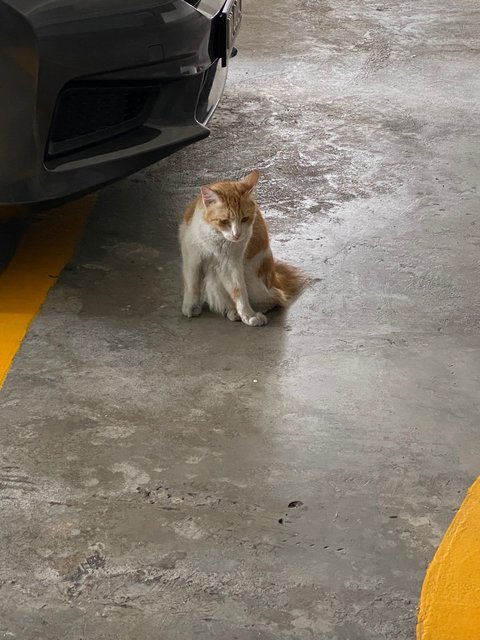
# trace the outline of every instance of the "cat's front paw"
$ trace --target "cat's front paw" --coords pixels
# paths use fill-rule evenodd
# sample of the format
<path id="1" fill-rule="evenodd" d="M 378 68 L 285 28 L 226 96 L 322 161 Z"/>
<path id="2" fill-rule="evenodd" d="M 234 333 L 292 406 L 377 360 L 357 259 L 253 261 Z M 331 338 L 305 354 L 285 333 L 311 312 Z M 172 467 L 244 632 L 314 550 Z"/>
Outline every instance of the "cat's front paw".
<path id="1" fill-rule="evenodd" d="M 194 317 L 200 316 L 202 311 L 202 305 L 200 304 L 195 303 L 195 304 L 184 303 L 182 307 L 182 311 L 183 315 L 189 318 Z"/>
<path id="2" fill-rule="evenodd" d="M 240 316 L 236 310 L 235 309 L 231 309 L 226 312 L 226 317 L 231 321 L 235 322 L 240 320 Z"/>
<path id="3" fill-rule="evenodd" d="M 242 318 L 242 321 L 249 326 L 262 326 L 266 325 L 268 321 L 267 317 L 263 314 L 259 312 L 254 315 L 249 317 Z"/>

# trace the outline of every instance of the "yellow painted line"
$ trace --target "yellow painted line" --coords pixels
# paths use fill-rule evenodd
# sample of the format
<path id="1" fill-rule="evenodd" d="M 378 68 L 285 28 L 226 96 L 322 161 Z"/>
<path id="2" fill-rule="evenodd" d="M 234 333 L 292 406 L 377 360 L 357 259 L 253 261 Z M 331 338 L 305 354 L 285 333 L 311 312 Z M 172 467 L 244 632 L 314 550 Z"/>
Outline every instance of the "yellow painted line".
<path id="1" fill-rule="evenodd" d="M 94 206 L 96 199 L 94 194 L 65 205 L 34 220 L 22 236 L 15 254 L 7 267 L 0 275 L 0 388 L 2 387 L 10 367 L 32 321 L 40 309 L 47 296 L 48 292 L 72 255 L 76 244 L 84 228 L 86 221 Z"/>
<path id="2" fill-rule="evenodd" d="M 447 531 L 428 569 L 421 593 L 417 630 L 417 640 L 480 640 L 480 476 L 469 490 L 468 494 Z"/>

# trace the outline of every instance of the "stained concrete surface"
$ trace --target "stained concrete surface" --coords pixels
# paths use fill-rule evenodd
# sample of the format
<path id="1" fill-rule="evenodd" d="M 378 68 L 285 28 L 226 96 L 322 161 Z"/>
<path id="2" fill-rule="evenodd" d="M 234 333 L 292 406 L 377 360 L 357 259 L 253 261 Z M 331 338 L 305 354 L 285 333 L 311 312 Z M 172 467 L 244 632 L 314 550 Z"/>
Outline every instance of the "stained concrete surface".
<path id="1" fill-rule="evenodd" d="M 479 180 L 479 9 L 475 2 L 436 0 L 389 2 L 250 0 L 223 104 L 212 123 L 212 137 L 129 179 L 103 190 L 78 251 L 35 322 L 9 376 L 1 399 L 0 498 L 0 637 L 43 640 L 210 639 L 406 640 L 414 638 L 416 607 L 424 571 L 465 492 L 478 472 L 479 338 L 479 235 L 477 188 Z M 257 196 L 270 223 L 275 254 L 307 269 L 314 284 L 286 315 L 274 314 L 266 328 L 251 328 L 209 315 L 189 321 L 180 316 L 180 264 L 175 231 L 182 210 L 200 184 L 221 177 L 237 177 L 257 166 L 264 172 Z"/>

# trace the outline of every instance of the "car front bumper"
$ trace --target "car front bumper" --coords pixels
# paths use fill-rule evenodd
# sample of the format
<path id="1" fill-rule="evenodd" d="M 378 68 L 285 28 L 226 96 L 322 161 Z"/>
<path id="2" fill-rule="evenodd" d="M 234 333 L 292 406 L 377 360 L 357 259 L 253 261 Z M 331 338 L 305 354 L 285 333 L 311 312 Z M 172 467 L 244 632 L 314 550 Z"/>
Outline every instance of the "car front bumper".
<path id="1" fill-rule="evenodd" d="M 201 0 L 196 8 L 182 0 L 55 0 L 0 0 L 0 203 L 27 203 L 58 200 L 88 191 L 136 171 L 185 146 L 208 136 L 207 124 L 223 92 L 227 69 L 222 64 L 217 47 L 219 19 L 224 0 Z"/>

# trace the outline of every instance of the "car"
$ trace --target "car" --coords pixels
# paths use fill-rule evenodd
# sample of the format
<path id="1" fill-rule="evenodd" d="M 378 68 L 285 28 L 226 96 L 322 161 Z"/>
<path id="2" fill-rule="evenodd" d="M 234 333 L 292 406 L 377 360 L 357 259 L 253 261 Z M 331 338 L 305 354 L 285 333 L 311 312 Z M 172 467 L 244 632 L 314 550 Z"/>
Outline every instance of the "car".
<path id="1" fill-rule="evenodd" d="M 61 201 L 90 191 L 141 169 L 209 135 L 208 122 L 222 97 L 229 60 L 236 52 L 234 44 L 242 19 L 242 0 L 22 0 L 0 0 L 0 204 L 22 204 Z"/>

